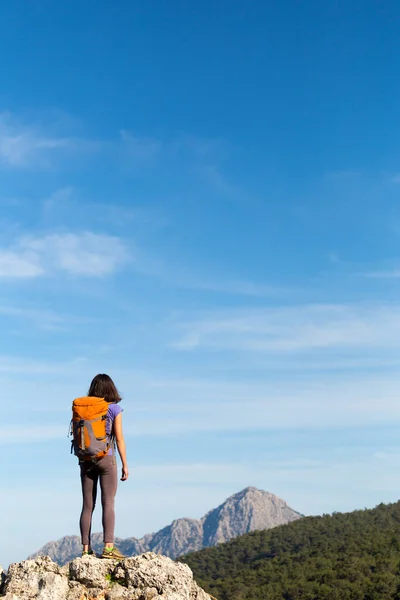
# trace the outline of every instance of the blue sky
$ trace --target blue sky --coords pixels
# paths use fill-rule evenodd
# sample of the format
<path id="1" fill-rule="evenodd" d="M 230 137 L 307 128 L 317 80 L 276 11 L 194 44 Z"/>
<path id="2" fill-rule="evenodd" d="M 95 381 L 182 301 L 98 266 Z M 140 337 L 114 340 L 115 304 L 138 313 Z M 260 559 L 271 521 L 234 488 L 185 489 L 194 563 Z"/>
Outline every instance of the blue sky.
<path id="1" fill-rule="evenodd" d="M 280 494 L 294 508 L 306 514 L 355 509 L 397 499 L 399 489 L 400 279 L 400 151 L 398 139 L 400 109 L 398 3 L 370 1 L 200 2 L 61 2 L 17 0 L 0 6 L 0 378 L 4 418 L 0 438 L 4 457 L 1 482 L 3 540 L 0 563 L 20 560 L 49 540 L 77 532 L 80 497 L 78 471 L 66 438 L 71 399 L 84 393 L 96 372 L 109 372 L 122 391 L 131 478 L 118 492 L 117 535 L 142 536 L 181 516 L 198 516 L 249 484 Z"/>

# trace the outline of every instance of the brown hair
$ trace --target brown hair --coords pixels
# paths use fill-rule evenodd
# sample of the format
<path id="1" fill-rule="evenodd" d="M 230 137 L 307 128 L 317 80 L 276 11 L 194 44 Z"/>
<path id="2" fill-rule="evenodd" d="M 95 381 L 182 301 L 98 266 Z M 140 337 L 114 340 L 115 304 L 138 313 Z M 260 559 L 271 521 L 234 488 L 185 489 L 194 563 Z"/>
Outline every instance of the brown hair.
<path id="1" fill-rule="evenodd" d="M 103 398 L 108 402 L 113 403 L 119 403 L 122 399 L 112 379 L 106 374 L 97 374 L 93 379 L 89 387 L 88 396 Z"/>

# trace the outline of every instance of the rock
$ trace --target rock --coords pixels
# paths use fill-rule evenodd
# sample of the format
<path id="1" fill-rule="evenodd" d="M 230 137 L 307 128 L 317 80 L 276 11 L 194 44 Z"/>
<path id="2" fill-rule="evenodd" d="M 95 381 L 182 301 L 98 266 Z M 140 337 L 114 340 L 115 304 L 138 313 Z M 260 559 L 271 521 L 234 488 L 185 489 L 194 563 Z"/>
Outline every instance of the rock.
<path id="1" fill-rule="evenodd" d="M 159 595 L 168 594 L 173 598 L 187 597 L 191 590 L 193 581 L 193 576 L 191 570 L 184 563 L 177 563 L 166 557 L 149 552 L 139 557 L 127 558 L 117 566 L 114 573 L 115 579 L 127 587 L 132 587 L 136 589 L 151 590 L 156 590 Z"/>
<path id="2" fill-rule="evenodd" d="M 194 582 L 192 584 L 190 595 L 190 600 L 216 600 L 216 599 L 209 595 Z"/>
<path id="3" fill-rule="evenodd" d="M 11 565 L 6 575 L 3 587 L 3 591 L 4 597 L 8 600 L 19 600 L 19 598 L 45 600 L 66 600 L 69 589 L 68 579 L 61 573 L 61 568 L 48 557 L 40 557 L 35 560 L 27 560 L 20 563 L 16 563 Z"/>
<path id="4" fill-rule="evenodd" d="M 149 552 L 140 556 L 117 561 L 87 556 L 73 560 L 67 567 L 60 567 L 48 557 L 40 557 L 11 565 L 5 577 L 3 586 L 0 592 L 3 600 L 210 600 L 210 596 L 199 587 L 193 579 L 193 574 L 187 565 L 175 562 L 168 557 Z"/>
<path id="5" fill-rule="evenodd" d="M 2 592 L 6 576 L 6 573 L 2 566 L 0 564 L 0 595 Z"/>
<path id="6" fill-rule="evenodd" d="M 86 600 L 87 596 L 87 591 L 85 587 L 77 582 L 73 581 L 69 582 L 69 591 L 67 597 L 68 600 Z"/>
<path id="7" fill-rule="evenodd" d="M 92 556 L 85 556 L 74 560 L 69 565 L 69 576 L 70 580 L 78 582 L 89 588 L 98 588 L 105 587 L 106 583 L 111 580 L 112 574 L 115 567 L 115 562 L 110 560 L 104 560 L 98 559 Z"/>

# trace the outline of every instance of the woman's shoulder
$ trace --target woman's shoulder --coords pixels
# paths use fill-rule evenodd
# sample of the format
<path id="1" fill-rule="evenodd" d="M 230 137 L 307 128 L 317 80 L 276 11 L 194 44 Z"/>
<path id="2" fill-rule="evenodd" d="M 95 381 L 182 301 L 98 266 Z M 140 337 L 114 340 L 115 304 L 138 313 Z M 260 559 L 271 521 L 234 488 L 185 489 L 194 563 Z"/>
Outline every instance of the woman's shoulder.
<path id="1" fill-rule="evenodd" d="M 123 411 L 123 408 L 118 404 L 120 403 L 111 403 L 108 409 L 108 414 L 112 417 L 114 418 Z"/>

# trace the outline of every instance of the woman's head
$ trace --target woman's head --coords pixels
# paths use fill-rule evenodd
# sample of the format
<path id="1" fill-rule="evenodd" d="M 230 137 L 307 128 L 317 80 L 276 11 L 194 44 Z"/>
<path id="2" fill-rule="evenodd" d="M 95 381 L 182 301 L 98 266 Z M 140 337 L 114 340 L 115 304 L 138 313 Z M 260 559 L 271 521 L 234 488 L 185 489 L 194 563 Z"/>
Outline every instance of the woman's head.
<path id="1" fill-rule="evenodd" d="M 88 393 L 88 396 L 94 397 L 103 398 L 108 402 L 116 403 L 121 401 L 121 397 L 112 379 L 106 374 L 99 374 L 94 377 L 91 383 Z"/>

